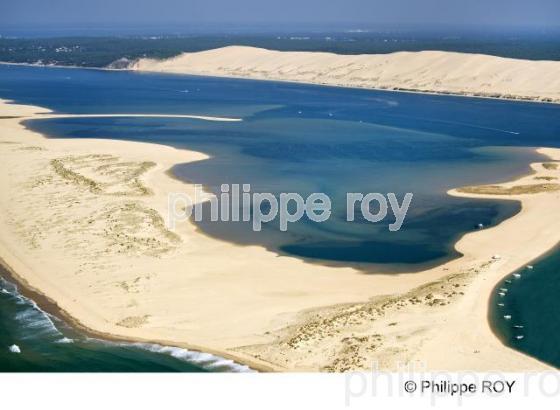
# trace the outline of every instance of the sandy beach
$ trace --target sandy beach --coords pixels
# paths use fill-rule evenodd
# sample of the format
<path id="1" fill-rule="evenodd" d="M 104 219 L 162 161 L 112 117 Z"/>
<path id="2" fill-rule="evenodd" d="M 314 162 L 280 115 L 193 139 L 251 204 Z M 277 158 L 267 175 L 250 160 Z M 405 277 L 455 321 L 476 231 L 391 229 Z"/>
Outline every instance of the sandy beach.
<path id="1" fill-rule="evenodd" d="M 366 274 L 351 268 L 327 267 L 276 254 L 258 246 L 240 246 L 205 236 L 189 220 L 179 224 L 173 232 L 166 225 L 169 192 L 193 194 L 194 186 L 171 177 L 167 171 L 175 164 L 205 160 L 206 154 L 154 144 L 96 139 L 48 139 L 23 127 L 24 120 L 60 116 L 40 107 L 18 105 L 0 100 L 0 192 L 0 258 L 19 282 L 49 299 L 67 318 L 98 335 L 184 347 L 214 353 L 264 371 L 346 371 L 372 368 L 374 361 L 382 370 L 396 370 L 400 364 L 412 362 L 427 370 L 519 371 L 548 369 L 546 364 L 503 346 L 487 324 L 488 302 L 495 283 L 560 243 L 560 192 L 555 189 L 560 172 L 553 162 L 531 164 L 535 173 L 481 192 L 452 190 L 451 195 L 505 198 L 522 202 L 522 212 L 496 226 L 467 234 L 455 246 L 465 256 L 422 272 L 398 274 Z M 543 63 L 549 81 L 545 97 L 556 101 L 560 96 L 560 80 L 551 78 L 557 70 Z M 552 161 L 560 160 L 560 149 L 538 149 Z M 163 66 L 146 66 L 140 62 L 137 68 L 169 71 Z M 196 117 L 200 121 L 230 121 L 235 119 Z M 531 87 L 514 91 L 531 98 Z M 174 72 L 189 72 L 183 64 Z M 321 58 L 313 64 L 325 67 Z M 236 74 L 222 69 L 221 75 Z"/>
<path id="2" fill-rule="evenodd" d="M 560 61 L 536 61 L 505 58 L 487 55 L 440 51 L 400 52 L 385 54 L 343 55 L 321 52 L 289 52 L 242 46 L 230 46 L 217 49 L 192 53 L 184 53 L 172 58 L 161 60 L 143 58 L 131 63 L 129 69 L 142 71 L 245 78 L 309 83 L 336 86 L 472 96 L 560 103 Z"/>

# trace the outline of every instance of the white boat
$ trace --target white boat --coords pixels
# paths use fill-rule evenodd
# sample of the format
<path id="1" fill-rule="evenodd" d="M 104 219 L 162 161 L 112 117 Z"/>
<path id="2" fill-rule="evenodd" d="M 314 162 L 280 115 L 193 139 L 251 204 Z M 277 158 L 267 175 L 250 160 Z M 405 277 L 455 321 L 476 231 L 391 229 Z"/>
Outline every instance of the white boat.
<path id="1" fill-rule="evenodd" d="M 527 269 L 532 270 L 534 268 L 533 265 L 527 265 Z"/>
<path id="2" fill-rule="evenodd" d="M 517 334 L 516 339 L 520 340 L 524 338 L 524 335 L 518 335 Z"/>
<path id="3" fill-rule="evenodd" d="M 17 345 L 14 344 L 9 347 L 9 351 L 12 353 L 17 353 L 17 354 L 21 353 L 21 350 L 18 345 Z"/>
<path id="4" fill-rule="evenodd" d="M 504 303 L 498 303 L 497 305 L 501 307 L 505 306 Z"/>
<path id="5" fill-rule="evenodd" d="M 499 292 L 499 294 L 498 292 L 499 296 L 504 297 L 506 294 L 503 292 Z"/>
<path id="6" fill-rule="evenodd" d="M 517 273 L 514 273 L 513 276 L 517 279 L 521 277 L 521 274 Z"/>
<path id="7" fill-rule="evenodd" d="M 504 319 L 509 320 L 511 319 L 511 315 L 504 315 L 504 317 L 503 315 Z"/>
<path id="8" fill-rule="evenodd" d="M 499 289 L 503 292 L 507 292 L 509 290 L 506 288 L 501 288 Z"/>
<path id="9" fill-rule="evenodd" d="M 519 329 L 521 329 L 525 327 L 522 325 L 515 325 L 512 327 Z"/>
<path id="10" fill-rule="evenodd" d="M 505 283 L 510 284 L 513 282 L 510 280 L 505 280 Z"/>

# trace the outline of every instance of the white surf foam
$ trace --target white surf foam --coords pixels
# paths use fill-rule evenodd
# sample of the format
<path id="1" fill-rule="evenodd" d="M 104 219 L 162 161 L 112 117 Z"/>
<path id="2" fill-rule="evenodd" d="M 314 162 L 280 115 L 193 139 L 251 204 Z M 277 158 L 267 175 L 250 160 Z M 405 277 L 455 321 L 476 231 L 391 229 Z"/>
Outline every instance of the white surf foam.
<path id="1" fill-rule="evenodd" d="M 27 329 L 22 338 L 27 339 L 39 338 L 45 336 L 50 336 L 59 337 L 63 335 L 54 324 L 49 314 L 41 309 L 34 301 L 20 294 L 16 285 L 13 284 L 2 279 L 2 289 L 7 291 L 5 292 L 14 297 L 16 304 L 25 306 L 14 315 L 14 319 L 21 324 L 21 327 Z"/>
<path id="2" fill-rule="evenodd" d="M 11 353 L 15 353 L 17 354 L 21 353 L 21 350 L 19 346 L 15 344 L 9 346 L 9 350 Z"/>
<path id="3" fill-rule="evenodd" d="M 177 359 L 188 362 L 207 370 L 217 371 L 220 370 L 227 372 L 253 372 L 255 371 L 248 366 L 236 363 L 232 360 L 224 358 L 208 353 L 192 351 L 177 347 L 163 346 L 158 344 L 138 343 L 124 343 L 125 346 L 133 346 L 147 350 L 154 353 L 167 354 Z"/>
<path id="4" fill-rule="evenodd" d="M 134 347 L 156 353 L 169 355 L 177 359 L 211 371 L 238 372 L 253 372 L 254 370 L 245 365 L 239 364 L 231 360 L 207 353 L 191 351 L 186 349 L 175 347 L 165 346 L 157 344 L 124 342 L 115 342 L 92 338 L 86 338 L 95 342 L 115 346 Z M 23 324 L 23 326 L 30 330 L 29 335 L 23 336 L 24 339 L 36 337 L 40 334 L 47 333 L 58 338 L 52 342 L 64 344 L 73 343 L 73 339 L 64 336 L 62 332 L 58 329 L 53 320 L 57 318 L 44 311 L 32 300 L 23 296 L 17 291 L 17 287 L 9 282 L 1 280 L 2 289 L 9 289 L 7 292 L 16 298 L 16 303 L 20 304 L 24 304 L 28 307 L 15 315 L 15 319 Z"/>
<path id="5" fill-rule="evenodd" d="M 70 338 L 64 337 L 54 342 L 56 343 L 65 344 L 74 343 L 74 340 Z"/>

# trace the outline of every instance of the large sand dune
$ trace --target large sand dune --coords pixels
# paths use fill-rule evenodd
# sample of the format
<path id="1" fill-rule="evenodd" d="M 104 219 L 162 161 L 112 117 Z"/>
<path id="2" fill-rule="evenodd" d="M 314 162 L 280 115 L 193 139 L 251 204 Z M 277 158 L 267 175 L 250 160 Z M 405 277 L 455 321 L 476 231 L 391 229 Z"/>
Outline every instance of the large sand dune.
<path id="1" fill-rule="evenodd" d="M 560 102 L 560 61 L 535 61 L 504 58 L 486 55 L 436 51 L 407 52 L 373 55 L 341 55 L 319 52 L 283 52 L 243 46 L 231 46 L 197 53 L 184 53 L 176 57 L 164 60 L 140 59 L 128 67 L 134 70 L 201 75 L 236 77 L 300 82 L 340 86 L 442 93 L 514 99 Z"/>

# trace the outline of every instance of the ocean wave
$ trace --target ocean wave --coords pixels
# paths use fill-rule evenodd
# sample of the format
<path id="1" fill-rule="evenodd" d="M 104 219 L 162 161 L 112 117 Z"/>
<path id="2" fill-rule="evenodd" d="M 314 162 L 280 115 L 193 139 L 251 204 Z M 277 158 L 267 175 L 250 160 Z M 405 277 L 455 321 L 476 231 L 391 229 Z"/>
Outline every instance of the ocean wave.
<path id="1" fill-rule="evenodd" d="M 54 343 L 61 344 L 68 344 L 73 343 L 74 339 L 65 336 L 58 328 L 54 321 L 60 324 L 64 328 L 68 327 L 65 322 L 43 310 L 32 300 L 20 294 L 16 286 L 0 278 L 1 287 L 14 298 L 14 302 L 20 305 L 26 305 L 23 309 L 14 315 L 14 319 L 18 322 L 25 331 L 20 340 L 47 338 Z M 87 337 L 84 339 L 110 346 L 132 347 L 155 353 L 168 355 L 178 360 L 192 364 L 206 370 L 228 372 L 254 372 L 247 366 L 239 364 L 234 361 L 207 353 L 191 351 L 186 349 L 156 344 L 131 342 L 116 342 Z"/>
<path id="2" fill-rule="evenodd" d="M 236 363 L 232 360 L 213 355 L 214 354 L 193 351 L 178 347 L 164 346 L 158 344 L 138 343 L 125 343 L 121 345 L 134 346 L 151 352 L 170 355 L 174 358 L 188 362 L 207 370 L 244 373 L 245 372 L 253 372 L 255 371 L 248 366 Z"/>
<path id="3" fill-rule="evenodd" d="M 1 277 L 0 278 L 0 284 L 2 288 L 2 293 L 10 293 L 10 294 L 15 291 L 17 291 L 17 287 L 13 284 L 12 283 L 7 281 Z"/>
<path id="4" fill-rule="evenodd" d="M 32 300 L 20 294 L 16 285 L 1 279 L 2 289 L 7 292 L 1 292 L 9 295 L 14 298 L 14 302 L 19 305 L 26 306 L 14 315 L 14 320 L 20 323 L 21 328 L 26 330 L 24 335 L 20 337 L 23 339 L 35 339 L 47 336 L 55 337 L 59 338 L 62 334 L 55 325 L 48 313 L 44 311 Z"/>

